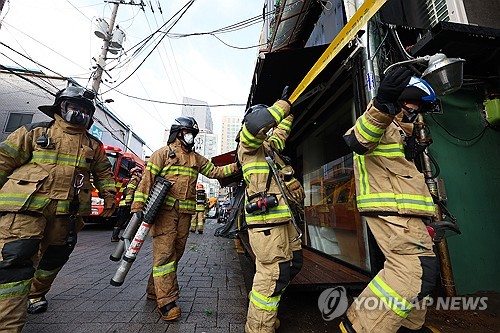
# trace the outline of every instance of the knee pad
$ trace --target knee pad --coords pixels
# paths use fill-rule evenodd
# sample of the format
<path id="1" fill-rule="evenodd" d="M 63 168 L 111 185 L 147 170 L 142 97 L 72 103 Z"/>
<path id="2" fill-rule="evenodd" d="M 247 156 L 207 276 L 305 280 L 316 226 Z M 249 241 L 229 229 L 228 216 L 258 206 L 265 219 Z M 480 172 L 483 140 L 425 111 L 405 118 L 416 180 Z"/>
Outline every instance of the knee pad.
<path id="1" fill-rule="evenodd" d="M 292 260 L 291 275 L 291 279 L 293 279 L 300 271 L 303 265 L 303 255 L 302 250 L 297 250 L 292 252 L 293 257 Z"/>
<path id="2" fill-rule="evenodd" d="M 431 293 L 434 289 L 436 285 L 439 272 L 438 262 L 437 257 L 433 256 L 420 256 L 419 259 L 421 264 L 422 270 L 422 279 L 421 290 L 417 297 L 419 301 Z"/>
<path id="3" fill-rule="evenodd" d="M 71 248 L 65 245 L 49 245 L 42 257 L 40 262 L 38 268 L 49 271 L 62 267 L 68 260 L 70 255 L 75 247 Z"/>
<path id="4" fill-rule="evenodd" d="M 15 281 L 26 280 L 32 278 L 35 270 L 33 266 L 32 257 L 38 252 L 41 239 L 19 239 L 14 241 L 4 244 L 2 251 L 2 261 L 0 261 L 0 269 L 2 272 L 0 275 L 0 283 L 6 283 Z"/>
<path id="5" fill-rule="evenodd" d="M 290 280 L 291 274 L 291 263 L 292 262 L 289 261 L 285 262 L 279 263 L 279 274 L 278 278 L 276 282 L 275 290 L 271 296 L 272 297 L 280 295 L 283 291 L 288 285 L 291 279 Z"/>

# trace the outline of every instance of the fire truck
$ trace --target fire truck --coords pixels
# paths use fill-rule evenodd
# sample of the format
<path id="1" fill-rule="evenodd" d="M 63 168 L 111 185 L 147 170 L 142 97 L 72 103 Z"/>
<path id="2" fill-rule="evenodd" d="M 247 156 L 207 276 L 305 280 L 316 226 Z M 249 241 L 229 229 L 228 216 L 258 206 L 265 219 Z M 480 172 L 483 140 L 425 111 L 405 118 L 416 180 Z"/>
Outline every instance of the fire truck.
<path id="1" fill-rule="evenodd" d="M 130 170 L 136 166 L 141 166 L 144 171 L 145 167 L 145 162 L 134 154 L 129 152 L 123 152 L 120 148 L 107 145 L 103 145 L 107 156 L 112 166 L 112 170 L 116 185 L 117 194 L 116 195 L 116 207 L 118 207 L 123 195 L 123 193 L 130 178 Z M 93 186 L 91 202 L 91 215 L 86 218 L 86 221 L 92 223 L 112 223 L 116 217 L 116 212 L 111 218 L 103 218 L 100 216 L 104 208 L 104 200 L 99 197 L 97 188 Z"/>

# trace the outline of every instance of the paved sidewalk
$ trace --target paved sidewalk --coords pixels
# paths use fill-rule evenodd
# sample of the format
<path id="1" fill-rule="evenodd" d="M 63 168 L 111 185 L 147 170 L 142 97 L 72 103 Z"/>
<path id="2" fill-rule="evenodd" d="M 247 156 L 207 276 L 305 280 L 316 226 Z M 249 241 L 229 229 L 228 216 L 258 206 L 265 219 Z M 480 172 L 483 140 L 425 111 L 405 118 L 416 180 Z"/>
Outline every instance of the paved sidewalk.
<path id="1" fill-rule="evenodd" d="M 156 309 L 156 302 L 146 299 L 145 292 L 146 284 L 152 264 L 151 239 L 146 240 L 122 287 L 112 287 L 109 282 L 116 270 L 117 263 L 108 260 L 117 243 L 110 243 L 111 230 L 89 225 L 80 233 L 77 246 L 69 261 L 59 274 L 51 290 L 46 296 L 49 302 L 49 309 L 46 313 L 35 315 L 28 315 L 28 320 L 23 332 L 73 332 L 124 332 L 128 333 L 141 332 L 224 333 L 243 332 L 247 308 L 247 294 L 239 260 L 232 240 L 212 236 L 217 225 L 214 220 L 207 220 L 204 234 L 190 234 L 184 255 L 180 262 L 178 270 L 178 279 L 181 286 L 181 297 L 177 303 L 182 309 L 182 317 L 173 323 L 162 321 Z"/>

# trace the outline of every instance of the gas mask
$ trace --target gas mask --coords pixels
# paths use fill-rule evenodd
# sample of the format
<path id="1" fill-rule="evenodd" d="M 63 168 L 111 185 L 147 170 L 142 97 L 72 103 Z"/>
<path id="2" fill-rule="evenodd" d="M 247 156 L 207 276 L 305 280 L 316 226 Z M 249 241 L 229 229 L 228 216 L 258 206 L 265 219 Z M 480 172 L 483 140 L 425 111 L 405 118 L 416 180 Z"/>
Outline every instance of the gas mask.
<path id="1" fill-rule="evenodd" d="M 181 142 L 184 147 L 190 152 L 193 151 L 194 144 L 194 140 L 195 136 L 193 133 L 189 132 L 185 133 L 180 133 L 178 134 L 178 138 Z"/>
<path id="2" fill-rule="evenodd" d="M 194 135 L 191 133 L 187 133 L 183 135 L 183 138 L 186 144 L 188 145 L 192 145 L 194 142 Z"/>
<path id="3" fill-rule="evenodd" d="M 93 122 L 91 112 L 87 107 L 78 103 L 73 102 L 69 100 L 66 100 L 61 103 L 61 118 L 68 123 L 84 127 L 88 130 Z"/>

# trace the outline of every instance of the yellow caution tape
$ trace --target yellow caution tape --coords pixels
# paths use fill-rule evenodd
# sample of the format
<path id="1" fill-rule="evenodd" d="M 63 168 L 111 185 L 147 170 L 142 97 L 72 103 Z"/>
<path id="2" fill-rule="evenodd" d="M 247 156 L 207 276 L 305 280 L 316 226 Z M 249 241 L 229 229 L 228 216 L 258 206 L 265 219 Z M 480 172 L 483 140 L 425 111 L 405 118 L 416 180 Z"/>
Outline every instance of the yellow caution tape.
<path id="1" fill-rule="evenodd" d="M 358 32 L 384 4 L 388 0 L 365 0 L 361 7 L 357 11 L 336 37 L 309 71 L 293 92 L 289 99 L 292 104 L 304 91 L 307 87 L 316 77 L 334 58 L 347 43 L 353 39 Z"/>

